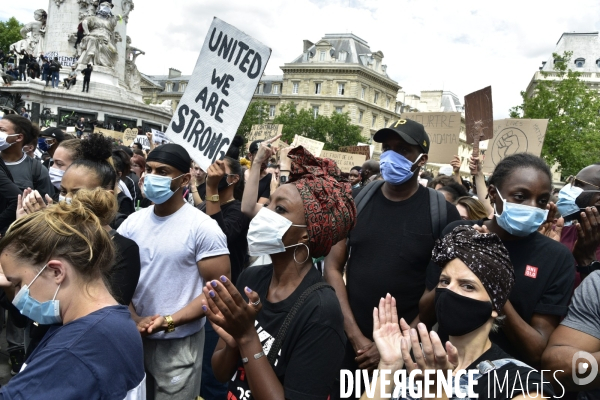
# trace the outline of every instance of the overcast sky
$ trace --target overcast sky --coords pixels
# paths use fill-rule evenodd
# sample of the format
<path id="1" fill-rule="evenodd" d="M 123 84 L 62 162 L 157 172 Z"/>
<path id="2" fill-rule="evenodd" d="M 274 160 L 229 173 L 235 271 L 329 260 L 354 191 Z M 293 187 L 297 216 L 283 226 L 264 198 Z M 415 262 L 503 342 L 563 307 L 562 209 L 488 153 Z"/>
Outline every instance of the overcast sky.
<path id="1" fill-rule="evenodd" d="M 266 70 L 266 74 L 281 74 L 280 66 L 302 54 L 303 38 L 315 42 L 328 33 L 351 32 L 367 41 L 373 51 L 381 50 L 391 78 L 397 81 L 407 93 L 419 94 L 421 90 L 451 90 L 461 98 L 471 92 L 492 84 L 495 118 L 507 117 L 509 108 L 520 103 L 520 91 L 525 89 L 541 62 L 548 59 L 563 32 L 588 32 L 600 30 L 600 4 L 599 0 L 544 1 L 518 0 L 491 1 L 471 0 L 448 1 L 444 0 L 222 0 L 218 1 L 196 0 L 135 0 L 135 9 L 130 15 L 128 30 L 133 45 L 145 51 L 147 55 L 138 57 L 138 68 L 145 74 L 167 74 L 169 67 L 177 68 L 185 74 L 191 74 L 212 18 L 216 16 L 244 31 L 272 48 L 273 52 Z M 28 0 L 20 2 L 5 2 L 0 9 L 0 20 L 14 16 L 23 23 L 33 19 L 33 11 L 38 8 L 48 9 L 49 0 Z"/>

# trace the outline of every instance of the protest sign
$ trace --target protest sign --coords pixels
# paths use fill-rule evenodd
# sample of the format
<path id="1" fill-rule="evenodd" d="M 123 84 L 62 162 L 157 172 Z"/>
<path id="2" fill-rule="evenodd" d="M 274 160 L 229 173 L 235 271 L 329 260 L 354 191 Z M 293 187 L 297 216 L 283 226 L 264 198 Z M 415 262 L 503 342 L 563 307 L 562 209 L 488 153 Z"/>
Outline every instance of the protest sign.
<path id="1" fill-rule="evenodd" d="M 370 152 L 370 158 L 372 158 L 374 150 L 375 150 L 375 146 L 360 142 L 356 144 L 359 146 L 369 146 Z"/>
<path id="2" fill-rule="evenodd" d="M 492 93 L 491 86 L 488 87 L 469 94 L 464 97 L 465 101 L 465 111 L 466 139 L 467 143 L 473 145 L 473 157 L 479 157 L 479 142 L 493 138 L 493 116 Z"/>
<path id="3" fill-rule="evenodd" d="M 131 129 L 127 128 L 123 133 L 123 144 L 126 146 L 131 146 L 131 145 L 136 138 L 138 134 L 138 129 L 136 128 Z"/>
<path id="4" fill-rule="evenodd" d="M 548 123 L 548 119 L 504 119 L 494 121 L 493 139 L 489 141 L 488 148 L 485 154 L 485 160 L 483 166 L 483 173 L 492 173 L 497 164 L 505 157 L 517 153 L 523 153 L 525 152 L 540 156 L 545 136 Z"/>
<path id="5" fill-rule="evenodd" d="M 165 136 L 164 132 L 159 131 L 154 129 L 151 129 L 153 143 L 158 144 L 162 144 L 168 141 L 167 137 Z"/>
<path id="6" fill-rule="evenodd" d="M 367 146 L 343 146 L 338 149 L 341 152 L 355 154 L 360 154 L 365 156 L 366 160 L 369 160 L 371 157 L 371 152 L 369 147 Z"/>
<path id="7" fill-rule="evenodd" d="M 430 139 L 431 144 L 428 155 L 428 162 L 446 164 L 448 164 L 459 151 L 461 124 L 461 112 L 427 112 L 425 113 L 403 113 L 402 118 L 413 120 L 423 125 Z"/>
<path id="8" fill-rule="evenodd" d="M 104 135 L 105 136 L 111 137 L 118 140 L 122 140 L 123 138 L 123 132 L 120 132 L 96 127 L 94 131 L 96 132 L 94 133 L 100 133 Z"/>
<path id="9" fill-rule="evenodd" d="M 205 172 L 211 164 L 224 157 L 238 128 L 258 84 L 271 53 L 271 49 L 238 29 L 215 17 L 209 29 L 191 78 L 175 112 L 166 132 L 167 138 L 173 142 L 182 145 Z"/>
<path id="10" fill-rule="evenodd" d="M 334 160 L 339 168 L 343 172 L 349 173 L 352 167 L 357 166 L 361 167 L 367 158 L 364 155 L 345 153 L 330 151 L 323 150 L 319 156 L 323 158 L 328 158 Z"/>
<path id="11" fill-rule="evenodd" d="M 265 140 L 270 139 L 282 133 L 283 125 L 281 124 L 264 124 L 260 125 L 253 125 L 250 133 L 248 137 L 247 145 L 248 149 L 250 145 L 253 141 L 260 140 Z M 279 140 L 271 145 L 279 148 Z"/>
<path id="12" fill-rule="evenodd" d="M 296 134 L 293 142 L 292 147 L 302 146 L 306 149 L 315 157 L 320 157 L 321 152 L 325 144 L 322 142 L 297 135 Z"/>

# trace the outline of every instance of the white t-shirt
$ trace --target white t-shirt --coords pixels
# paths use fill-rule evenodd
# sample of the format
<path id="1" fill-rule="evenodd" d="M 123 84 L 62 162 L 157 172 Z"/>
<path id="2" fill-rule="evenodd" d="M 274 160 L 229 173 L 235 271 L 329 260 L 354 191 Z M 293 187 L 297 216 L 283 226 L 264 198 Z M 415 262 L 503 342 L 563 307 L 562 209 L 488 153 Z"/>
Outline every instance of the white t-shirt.
<path id="1" fill-rule="evenodd" d="M 139 281 L 132 302 L 139 316 L 164 315 L 171 315 L 183 308 L 202 293 L 204 282 L 198 271 L 197 262 L 205 258 L 229 254 L 226 237 L 215 220 L 185 202 L 183 207 L 168 217 L 159 217 L 154 212 L 154 206 L 143 209 L 130 215 L 119 227 L 118 233 L 136 242 L 139 246 L 141 266 Z M 204 325 L 205 317 L 182 326 L 177 327 L 175 331 L 166 335 L 162 332 L 151 335 L 151 339 L 170 339 L 187 337 L 201 330 Z"/>

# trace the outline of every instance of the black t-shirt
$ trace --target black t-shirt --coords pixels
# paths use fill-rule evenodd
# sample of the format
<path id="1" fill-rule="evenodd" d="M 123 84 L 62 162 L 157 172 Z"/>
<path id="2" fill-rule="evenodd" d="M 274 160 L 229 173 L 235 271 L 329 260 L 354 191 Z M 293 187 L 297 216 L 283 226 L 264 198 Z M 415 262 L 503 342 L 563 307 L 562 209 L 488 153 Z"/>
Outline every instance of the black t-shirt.
<path id="1" fill-rule="evenodd" d="M 140 264 L 139 247 L 134 241 L 123 236 L 115 231 L 112 237 L 114 243 L 116 247 L 116 262 L 109 276 L 109 281 L 112 294 L 119 303 L 128 307 L 131 301 L 139 280 L 140 270 Z"/>
<path id="2" fill-rule="evenodd" d="M 505 399 L 509 400 L 519 395 L 523 394 L 527 397 L 528 393 L 533 396 L 537 393 L 543 392 L 543 396 L 547 398 L 554 396 L 554 392 L 550 382 L 553 378 L 551 372 L 546 370 L 543 377 L 540 372 L 529 367 L 519 366 L 513 363 L 508 363 L 502 367 L 481 376 L 474 387 L 473 392 L 479 395 L 478 400 L 492 399 L 501 400 Z M 499 346 L 492 344 L 491 348 L 483 354 L 466 369 L 477 369 L 478 364 L 484 361 L 495 361 L 512 357 L 502 350 Z M 506 383 L 504 382 L 506 376 Z"/>
<path id="3" fill-rule="evenodd" d="M 231 266 L 231 281 L 235 284 L 243 269 L 246 263 L 246 257 L 248 253 L 247 249 L 248 245 L 247 240 L 247 235 L 250 219 L 241 212 L 241 203 L 238 199 L 230 203 L 221 205 L 221 212 L 210 216 L 212 218 L 217 221 L 218 224 L 227 238 L 228 247 Z M 201 211 L 206 212 L 205 202 Z"/>
<path id="4" fill-rule="evenodd" d="M 572 292 L 575 277 L 574 260 L 567 247 L 537 232 L 521 239 L 503 242 L 509 253 L 515 274 L 515 284 L 509 297 L 511 304 L 524 321 L 530 324 L 533 314 L 541 314 L 563 316 L 567 314 L 568 306 Z M 490 339 L 513 357 L 519 359 L 520 355 L 510 343 L 501 328 L 497 333 L 490 333 Z M 429 264 L 427 276 L 427 287 L 431 290 L 438 284 L 441 270 L 434 262 Z M 457 225 L 477 225 L 482 226 L 484 221 L 479 221 L 460 221 L 449 225 L 443 230 L 443 235 L 450 233 Z"/>
<path id="5" fill-rule="evenodd" d="M 203 182 L 203 183 L 197 186 L 198 193 L 203 202 L 204 201 L 206 200 L 206 182 Z"/>
<path id="6" fill-rule="evenodd" d="M 387 199 L 380 188 L 364 207 L 349 238 L 349 258 L 347 266 L 347 290 L 350 306 L 362 334 L 368 338 L 372 338 L 373 324 L 373 308 L 379 305 L 379 299 L 389 293 L 396 298 L 399 318 L 405 318 L 409 324 L 418 314 L 418 303 L 425 289 L 426 273 L 434 243 L 432 229 L 429 190 L 420 185 L 413 196 L 406 200 L 397 202 Z M 460 220 L 460 216 L 455 206 L 447 202 L 447 223 Z"/>
<path id="7" fill-rule="evenodd" d="M 269 199 L 270 197 L 270 187 L 272 179 L 272 174 L 267 174 L 266 176 L 260 179 L 259 184 L 258 196 L 257 201 L 259 201 L 261 197 Z"/>
<path id="8" fill-rule="evenodd" d="M 132 199 L 131 199 L 122 192 L 119 192 L 117 196 L 118 206 L 118 213 L 128 215 L 126 216 L 130 215 L 135 211 L 135 207 Z"/>
<path id="9" fill-rule="evenodd" d="M 340 306 L 334 291 L 328 288 L 322 288 L 310 294 L 298 311 L 287 331 L 279 356 L 276 360 L 274 370 L 284 388 L 285 398 L 290 400 L 303 399 L 327 399 L 334 389 L 334 381 L 338 376 L 344 352 L 346 338 L 343 327 L 343 317 Z M 295 291 L 285 300 L 272 304 L 267 298 L 268 289 L 273 273 L 272 265 L 247 268 L 240 276 L 236 286 L 246 301 L 244 287 L 249 287 L 260 295 L 263 307 L 257 318 L 255 325 L 266 356 L 282 324 L 295 302 L 306 289 L 318 282 L 322 281 L 322 276 L 315 268 L 311 268 Z M 228 399 L 251 400 L 251 396 L 243 365 L 240 360 L 237 370 L 229 383 Z"/>

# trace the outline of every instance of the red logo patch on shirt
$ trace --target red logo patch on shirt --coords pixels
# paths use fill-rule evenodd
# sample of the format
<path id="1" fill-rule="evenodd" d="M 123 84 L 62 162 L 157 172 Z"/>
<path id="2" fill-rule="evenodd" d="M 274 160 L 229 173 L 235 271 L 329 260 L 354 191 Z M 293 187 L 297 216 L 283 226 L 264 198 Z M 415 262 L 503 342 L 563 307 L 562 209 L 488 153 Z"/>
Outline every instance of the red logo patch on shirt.
<path id="1" fill-rule="evenodd" d="M 526 268 L 525 272 L 525 276 L 535 279 L 536 277 L 537 279 L 538 267 L 527 265 Z"/>

